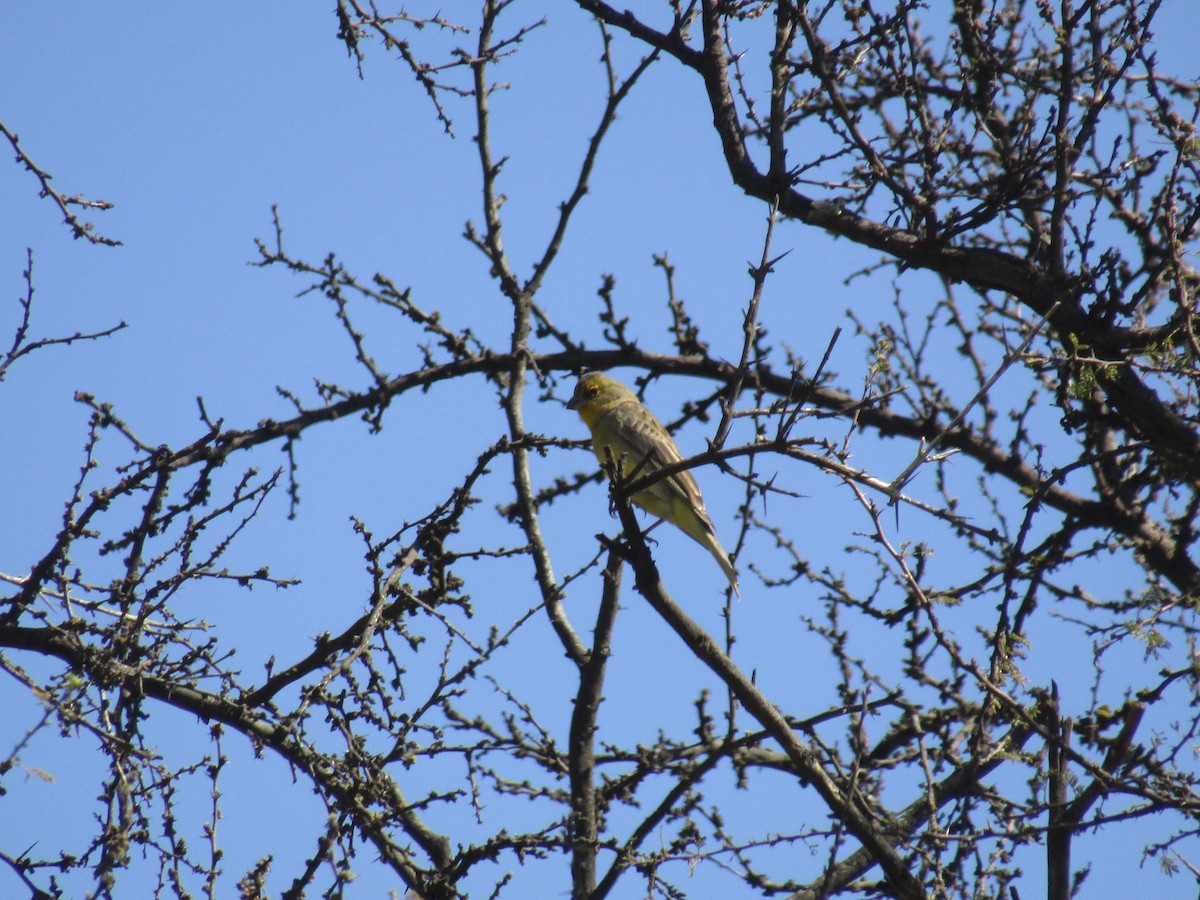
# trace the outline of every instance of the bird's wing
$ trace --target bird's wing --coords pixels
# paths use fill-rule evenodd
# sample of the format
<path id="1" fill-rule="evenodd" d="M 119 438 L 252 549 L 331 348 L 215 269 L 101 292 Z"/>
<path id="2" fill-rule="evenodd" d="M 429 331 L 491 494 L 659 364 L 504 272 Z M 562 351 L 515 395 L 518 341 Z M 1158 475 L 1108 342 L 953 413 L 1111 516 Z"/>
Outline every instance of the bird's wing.
<path id="1" fill-rule="evenodd" d="M 649 411 L 643 408 L 640 415 L 613 416 L 619 442 L 629 448 L 629 458 L 626 463 L 627 470 L 636 471 L 635 478 L 640 478 L 651 474 L 664 466 L 680 462 L 683 458 L 668 431 Z M 713 532 L 713 527 L 707 515 L 699 488 L 690 471 L 686 470 L 677 473 L 658 483 L 660 487 L 684 500 L 707 530 Z"/>

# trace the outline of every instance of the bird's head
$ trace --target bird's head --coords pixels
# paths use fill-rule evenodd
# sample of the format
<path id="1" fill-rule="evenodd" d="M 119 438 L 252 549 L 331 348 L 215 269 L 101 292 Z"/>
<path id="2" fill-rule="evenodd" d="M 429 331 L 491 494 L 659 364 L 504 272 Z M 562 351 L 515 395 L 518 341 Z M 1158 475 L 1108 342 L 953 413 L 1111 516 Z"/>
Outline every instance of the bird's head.
<path id="1" fill-rule="evenodd" d="M 567 404 L 567 408 L 576 410 L 589 427 L 602 415 L 622 402 L 632 401 L 637 402 L 636 396 L 623 384 L 601 372 L 587 372 L 580 377 L 572 397 Z"/>

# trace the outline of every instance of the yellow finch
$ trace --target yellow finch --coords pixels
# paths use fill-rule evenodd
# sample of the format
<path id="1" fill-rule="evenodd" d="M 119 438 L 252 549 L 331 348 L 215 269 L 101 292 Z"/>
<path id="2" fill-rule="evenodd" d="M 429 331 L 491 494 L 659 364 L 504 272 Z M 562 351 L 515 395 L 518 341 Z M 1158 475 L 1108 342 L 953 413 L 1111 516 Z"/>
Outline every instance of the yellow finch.
<path id="1" fill-rule="evenodd" d="M 589 372 L 581 376 L 567 407 L 577 411 L 590 430 L 594 452 L 603 465 L 607 462 L 606 449 L 613 462 L 622 466 L 623 475 L 641 479 L 683 458 L 667 430 L 626 386 L 600 372 Z M 651 514 L 675 525 L 703 546 L 715 557 L 736 594 L 738 587 L 736 572 L 715 533 L 714 527 L 707 513 L 697 484 L 690 471 L 685 470 L 658 481 L 633 495 L 632 502 Z"/>

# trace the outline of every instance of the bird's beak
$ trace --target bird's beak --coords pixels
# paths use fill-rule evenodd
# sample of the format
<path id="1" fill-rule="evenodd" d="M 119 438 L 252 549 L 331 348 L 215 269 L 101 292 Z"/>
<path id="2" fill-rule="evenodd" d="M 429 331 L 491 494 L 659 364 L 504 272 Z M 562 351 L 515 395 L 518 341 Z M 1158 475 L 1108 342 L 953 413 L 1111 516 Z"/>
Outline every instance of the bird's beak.
<path id="1" fill-rule="evenodd" d="M 577 410 L 579 405 L 579 401 L 577 397 L 573 396 L 566 404 L 566 408 L 572 410 Z"/>

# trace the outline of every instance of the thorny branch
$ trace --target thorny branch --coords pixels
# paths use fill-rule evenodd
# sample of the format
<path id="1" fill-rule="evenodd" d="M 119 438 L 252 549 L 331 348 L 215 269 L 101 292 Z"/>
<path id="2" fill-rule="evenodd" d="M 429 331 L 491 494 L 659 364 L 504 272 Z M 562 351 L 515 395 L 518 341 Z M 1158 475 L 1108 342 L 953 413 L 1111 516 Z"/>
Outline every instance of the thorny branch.
<path id="1" fill-rule="evenodd" d="M 495 68 L 555 23 L 514 20 L 521 6 L 486 0 L 475 24 L 339 0 L 337 34 L 363 77 L 369 37 L 406 66 L 447 134 L 464 117 L 473 122 L 483 219 L 464 236 L 486 259 L 503 325 L 480 308 L 431 308 L 393 276 L 358 277 L 331 253 L 311 263 L 285 248 L 279 212 L 255 264 L 303 279 L 300 295 L 328 299 L 364 384 L 317 384 L 315 401 L 281 386 L 293 412 L 238 427 L 206 413 L 192 442 L 156 447 L 106 403 L 81 393 L 89 420 L 80 467 L 57 526 L 25 569 L 0 579 L 0 666 L 40 710 L 0 767 L 13 772 L 37 733 L 79 735 L 105 754 L 96 835 L 81 848 L 0 853 L 26 889 L 56 896 L 59 877 L 83 876 L 91 893 L 110 896 L 137 858 L 159 860 L 158 894 L 220 893 L 225 744 L 234 739 L 282 765 L 318 797 L 324 813 L 295 872 L 273 874 L 266 854 L 238 882 L 249 897 L 280 876 L 292 895 L 342 889 L 369 857 L 424 899 L 520 892 L 524 874 L 568 855 L 573 897 L 600 898 L 639 878 L 649 894 L 681 897 L 715 883 L 768 896 L 1017 896 L 1028 843 L 1048 839 L 1054 900 L 1071 892 L 1074 834 L 1135 826 L 1148 855 L 1192 873 L 1200 801 L 1195 767 L 1200 434 L 1195 245 L 1200 216 L 1196 85 L 1158 71 L 1150 33 L 1157 4 L 1129 0 L 997 8 L 962 0 L 941 23 L 919 4 L 668 2 L 659 18 L 576 0 L 597 27 L 603 101 L 539 251 L 524 261 L 505 246 L 506 158 L 498 144 Z M 640 312 L 622 318 L 617 279 L 605 277 L 590 330 L 544 289 L 590 192 L 623 104 L 664 66 L 699 82 L 732 184 L 769 208 L 737 343 L 717 339 L 676 292 L 676 257 L 660 252 L 672 353 L 641 349 Z M 342 573 L 323 631 L 301 647 L 266 633 L 262 675 L 250 675 L 230 630 L 195 618 L 221 588 L 293 588 L 295 579 L 224 560 L 270 514 L 278 474 L 258 475 L 259 449 L 285 448 L 294 509 L 299 438 L 361 416 L 375 434 L 404 427 L 407 403 L 458 383 L 495 396 L 504 422 L 476 447 L 465 474 L 421 510 L 404 494 L 386 527 L 355 518 L 363 568 Z M 651 407 L 657 382 L 683 375 L 696 392 L 668 424 L 683 440 L 704 426 L 710 446 L 661 472 L 610 485 L 622 537 L 601 536 L 600 554 L 577 560 L 561 535 L 602 477 L 593 467 L 569 476 L 580 441 L 531 433 L 531 385 L 546 404 L 562 401 L 562 375 L 617 366 L 635 370 Z M 625 499 L 689 468 L 709 488 L 741 490 L 736 552 L 758 581 L 743 605 L 726 607 L 723 645 L 704 630 L 703 596 L 685 613 L 666 589 L 678 534 L 652 548 Z M 790 220 L 819 248 L 830 234 L 878 252 L 895 273 L 891 310 L 872 297 L 814 368 L 771 343 L 767 325 L 788 321 L 772 290 L 794 258 L 773 249 Z M 207 751 L 169 761 L 156 756 L 149 725 L 168 706 L 210 723 Z M 119 331 L 31 340 L 32 254 L 18 324 L 0 373 L 34 350 Z M 108 205 L 61 196 L 8 130 L 2 132 L 77 235 L 102 243 L 72 210 Z M 208 796 L 206 854 L 184 845 L 177 823 L 194 790 Z M 635 643 L 622 626 L 646 622 L 620 578 L 628 560 L 640 595 L 672 631 Z M 1093 654 L 1061 694 L 1045 654 L 1062 639 Z M 908 280 L 913 269 L 934 272 L 946 293 L 931 300 Z M 834 345 L 856 347 L 866 363 L 834 371 Z M 395 364 L 397 333 L 419 348 L 419 366 Z M 898 446 L 913 463 L 897 478 L 879 455 Z M 787 833 L 759 824 L 779 801 L 789 813 Z M 394 317 L 386 335 L 367 326 L 366 306 Z M 723 727 L 708 707 L 714 687 L 728 697 Z M 1134 653 L 1154 666 L 1107 665 L 1119 653 Z M 855 276 L 873 287 L 885 269 L 874 264 Z M 773 654 L 754 645 L 758 628 L 771 631 Z M 678 717 L 681 689 L 696 709 Z M 109 437 L 127 454 L 113 465 Z"/>

